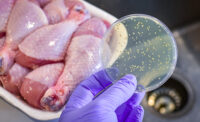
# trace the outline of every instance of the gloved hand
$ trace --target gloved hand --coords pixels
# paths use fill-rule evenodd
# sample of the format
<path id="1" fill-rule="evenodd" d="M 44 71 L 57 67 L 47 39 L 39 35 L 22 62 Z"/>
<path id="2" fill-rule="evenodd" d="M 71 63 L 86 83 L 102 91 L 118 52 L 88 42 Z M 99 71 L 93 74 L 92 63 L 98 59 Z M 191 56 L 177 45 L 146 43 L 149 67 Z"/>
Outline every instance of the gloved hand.
<path id="1" fill-rule="evenodd" d="M 132 75 L 127 75 L 122 78 L 97 97 L 94 100 L 94 96 L 95 96 L 101 91 L 113 83 L 111 81 L 104 70 L 103 70 L 91 76 L 80 84 L 74 91 L 71 96 L 61 116 L 59 121 L 62 122 L 118 122 L 116 121 L 123 122 L 140 122 L 142 121 L 144 112 L 142 106 L 139 105 L 141 101 L 144 96 L 144 93 L 134 93 L 136 88 L 137 84 L 136 78 Z"/>

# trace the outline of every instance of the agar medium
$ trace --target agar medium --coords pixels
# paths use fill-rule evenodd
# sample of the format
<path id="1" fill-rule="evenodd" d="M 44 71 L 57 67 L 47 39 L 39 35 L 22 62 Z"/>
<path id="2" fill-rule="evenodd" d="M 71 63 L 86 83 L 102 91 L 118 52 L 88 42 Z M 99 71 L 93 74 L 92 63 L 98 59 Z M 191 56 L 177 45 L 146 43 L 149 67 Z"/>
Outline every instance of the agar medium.
<path id="1" fill-rule="evenodd" d="M 174 37 L 168 28 L 162 22 L 155 18 L 151 16 L 140 14 L 133 14 L 124 17 L 118 20 L 109 28 L 104 37 L 104 41 L 110 45 L 110 49 L 109 52 L 105 43 L 104 44 L 101 52 L 102 54 L 103 62 L 106 69 L 107 74 L 115 81 L 119 80 L 122 77 L 127 74 L 131 74 L 135 75 L 138 82 L 137 92 L 148 91 L 154 90 L 160 86 L 167 81 L 167 80 L 172 74 L 175 68 L 177 60 L 177 48 Z M 119 73 L 114 72 L 109 68 L 116 69 Z M 110 53 L 109 57 L 107 55 Z"/>

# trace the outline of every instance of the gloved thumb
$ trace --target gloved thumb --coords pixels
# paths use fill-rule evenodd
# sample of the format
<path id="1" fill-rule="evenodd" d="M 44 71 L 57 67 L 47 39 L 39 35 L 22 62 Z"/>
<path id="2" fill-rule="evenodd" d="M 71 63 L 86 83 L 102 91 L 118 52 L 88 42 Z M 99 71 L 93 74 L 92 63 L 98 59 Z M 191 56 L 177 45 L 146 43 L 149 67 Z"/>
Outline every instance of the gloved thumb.
<path id="1" fill-rule="evenodd" d="M 109 88 L 97 97 L 93 102 L 101 105 L 108 110 L 114 110 L 129 99 L 134 94 L 137 84 L 136 77 L 132 75 L 127 75 L 123 77 Z"/>

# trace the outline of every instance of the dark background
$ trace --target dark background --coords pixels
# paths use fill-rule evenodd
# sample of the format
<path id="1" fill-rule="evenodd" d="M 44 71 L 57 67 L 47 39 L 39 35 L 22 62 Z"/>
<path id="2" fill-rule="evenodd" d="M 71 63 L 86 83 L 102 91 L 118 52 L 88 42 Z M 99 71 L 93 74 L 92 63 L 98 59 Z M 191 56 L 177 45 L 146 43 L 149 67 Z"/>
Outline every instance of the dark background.
<path id="1" fill-rule="evenodd" d="M 86 0 L 89 2 L 101 8 L 119 18 L 126 15 L 131 14 L 137 14 L 135 13 L 146 14 L 151 15 L 159 19 L 165 23 L 170 29 L 173 29 L 179 27 L 183 25 L 187 25 L 198 21 L 200 20 L 200 0 Z"/>

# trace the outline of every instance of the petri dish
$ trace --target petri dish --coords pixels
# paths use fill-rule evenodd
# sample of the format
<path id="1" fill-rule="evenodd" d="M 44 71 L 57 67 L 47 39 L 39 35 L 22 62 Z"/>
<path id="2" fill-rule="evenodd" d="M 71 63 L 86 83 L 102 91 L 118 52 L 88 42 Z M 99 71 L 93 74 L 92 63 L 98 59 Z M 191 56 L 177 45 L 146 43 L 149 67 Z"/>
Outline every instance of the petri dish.
<path id="1" fill-rule="evenodd" d="M 175 40 L 172 34 L 165 24 L 160 21 L 154 17 L 148 15 L 140 14 L 133 14 L 121 18 L 112 24 L 106 33 L 104 37 L 104 41 L 101 52 L 104 67 L 108 75 L 115 81 L 119 80 L 122 77 L 127 74 L 132 74 L 136 76 L 138 83 L 137 87 L 136 92 L 143 92 L 143 91 L 147 92 L 153 90 L 157 88 L 167 81 L 174 71 L 177 60 L 177 48 Z"/>

